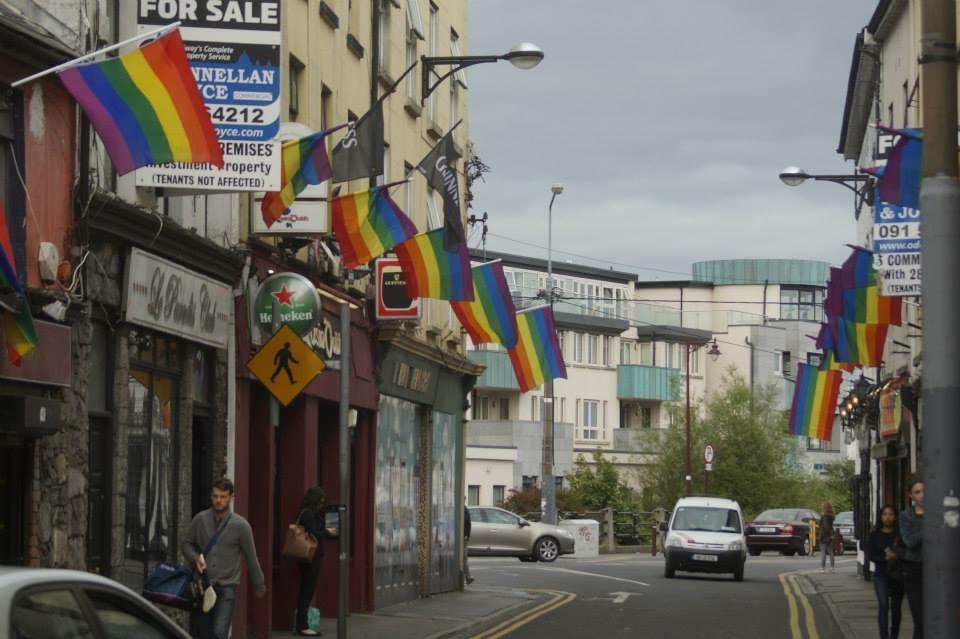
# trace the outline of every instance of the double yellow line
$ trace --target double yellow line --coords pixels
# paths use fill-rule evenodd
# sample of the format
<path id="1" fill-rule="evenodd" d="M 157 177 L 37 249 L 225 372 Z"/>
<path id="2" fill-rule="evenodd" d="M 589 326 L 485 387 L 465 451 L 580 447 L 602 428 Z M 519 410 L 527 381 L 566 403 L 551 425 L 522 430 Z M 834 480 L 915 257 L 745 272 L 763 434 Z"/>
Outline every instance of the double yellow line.
<path id="1" fill-rule="evenodd" d="M 797 581 L 797 575 L 808 571 L 797 571 L 778 575 L 789 606 L 789 620 L 791 631 L 791 639 L 804 639 L 800 621 L 800 607 L 803 607 L 803 616 L 807 632 L 807 639 L 819 639 L 814 612 L 810 603 Z"/>
<path id="2" fill-rule="evenodd" d="M 543 615 L 559 608 L 576 599 L 576 594 L 564 591 L 548 590 L 528 590 L 528 592 L 539 592 L 549 596 L 548 600 L 507 620 L 472 637 L 471 639 L 497 639 L 533 621 Z"/>

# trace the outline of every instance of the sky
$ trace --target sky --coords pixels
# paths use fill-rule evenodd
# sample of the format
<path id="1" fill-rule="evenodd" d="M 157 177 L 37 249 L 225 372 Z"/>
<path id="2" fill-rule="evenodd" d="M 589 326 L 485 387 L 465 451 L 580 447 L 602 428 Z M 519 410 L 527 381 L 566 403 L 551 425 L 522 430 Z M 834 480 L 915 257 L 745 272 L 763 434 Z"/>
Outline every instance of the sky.
<path id="1" fill-rule="evenodd" d="M 855 240 L 853 194 L 841 185 L 811 181 L 791 189 L 777 178 L 784 166 L 797 165 L 812 173 L 852 173 L 855 166 L 836 153 L 855 37 L 869 20 L 878 0 L 591 0 L 468 0 L 467 55 L 501 54 L 523 40 L 537 44 L 546 55 L 538 67 L 523 72 L 505 61 L 472 67 L 467 74 L 470 135 L 478 157 L 492 169 L 474 187 L 473 214 L 489 213 L 487 250 L 546 258 L 548 210 L 553 183 L 565 186 L 553 205 L 553 259 L 637 273 L 644 279 L 678 280 L 690 275 L 693 262 L 715 259 L 756 258 L 814 259 L 839 264 L 850 251 L 844 245 Z M 472 230 L 470 245 L 480 246 L 479 229 Z"/>

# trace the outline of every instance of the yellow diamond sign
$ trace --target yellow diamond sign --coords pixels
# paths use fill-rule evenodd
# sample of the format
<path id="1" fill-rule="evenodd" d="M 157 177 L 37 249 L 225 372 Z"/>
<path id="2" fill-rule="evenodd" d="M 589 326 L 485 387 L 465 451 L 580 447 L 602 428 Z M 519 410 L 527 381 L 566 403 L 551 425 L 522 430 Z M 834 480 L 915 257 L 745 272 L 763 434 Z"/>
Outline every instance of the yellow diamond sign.
<path id="1" fill-rule="evenodd" d="M 325 363 L 304 341 L 296 332 L 287 325 L 283 325 L 267 342 L 247 364 L 248 369 L 260 382 L 264 384 L 277 400 L 285 406 L 289 405 L 316 376 L 325 369 Z"/>

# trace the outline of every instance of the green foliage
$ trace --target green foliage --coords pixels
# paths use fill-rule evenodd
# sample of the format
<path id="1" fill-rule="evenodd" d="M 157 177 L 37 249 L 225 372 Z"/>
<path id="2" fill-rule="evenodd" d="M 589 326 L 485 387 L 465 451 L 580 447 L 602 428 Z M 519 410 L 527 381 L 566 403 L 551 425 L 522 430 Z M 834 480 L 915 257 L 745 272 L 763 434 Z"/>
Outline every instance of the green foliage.
<path id="1" fill-rule="evenodd" d="M 528 513 L 540 512 L 541 498 L 541 491 L 539 487 L 529 487 L 521 489 L 511 489 L 501 507 L 521 515 Z M 581 512 L 585 510 L 582 503 L 578 500 L 571 490 L 563 488 L 556 492 L 556 504 L 558 512 Z"/>
<path id="2" fill-rule="evenodd" d="M 575 463 L 575 469 L 568 477 L 571 491 L 575 497 L 579 501 L 589 510 L 598 510 L 609 507 L 624 511 L 634 511 L 640 508 L 639 495 L 622 481 L 615 466 L 605 458 L 601 450 L 595 449 L 592 455 L 592 467 L 583 456 L 579 455 Z"/>

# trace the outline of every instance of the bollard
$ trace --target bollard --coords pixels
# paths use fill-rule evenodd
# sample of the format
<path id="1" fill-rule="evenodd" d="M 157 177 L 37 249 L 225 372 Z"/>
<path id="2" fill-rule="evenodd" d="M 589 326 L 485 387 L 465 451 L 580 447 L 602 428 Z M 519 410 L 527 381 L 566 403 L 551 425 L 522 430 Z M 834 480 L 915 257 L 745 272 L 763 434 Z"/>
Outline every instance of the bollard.
<path id="1" fill-rule="evenodd" d="M 657 548 L 659 532 L 659 529 L 657 525 L 653 525 L 651 528 L 651 556 L 657 556 Z"/>

